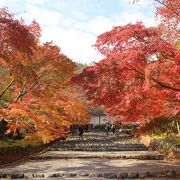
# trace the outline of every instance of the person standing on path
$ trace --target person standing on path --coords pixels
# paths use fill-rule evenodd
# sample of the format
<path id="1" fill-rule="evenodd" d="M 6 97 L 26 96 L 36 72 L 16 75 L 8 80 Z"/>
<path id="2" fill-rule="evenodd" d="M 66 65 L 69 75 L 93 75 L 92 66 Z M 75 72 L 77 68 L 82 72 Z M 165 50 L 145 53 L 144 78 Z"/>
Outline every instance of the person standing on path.
<path id="1" fill-rule="evenodd" d="M 113 134 L 115 134 L 115 125 L 113 123 L 111 127 Z"/>
<path id="2" fill-rule="evenodd" d="M 106 134 L 109 135 L 110 128 L 111 128 L 109 123 L 107 123 L 105 127 Z"/>
<path id="3" fill-rule="evenodd" d="M 86 134 L 87 133 L 89 128 L 89 124 L 86 124 L 85 127 Z"/>
<path id="4" fill-rule="evenodd" d="M 79 140 L 83 140 L 83 135 L 84 131 L 82 126 L 79 126 L 79 130 L 78 128 L 79 134 Z"/>

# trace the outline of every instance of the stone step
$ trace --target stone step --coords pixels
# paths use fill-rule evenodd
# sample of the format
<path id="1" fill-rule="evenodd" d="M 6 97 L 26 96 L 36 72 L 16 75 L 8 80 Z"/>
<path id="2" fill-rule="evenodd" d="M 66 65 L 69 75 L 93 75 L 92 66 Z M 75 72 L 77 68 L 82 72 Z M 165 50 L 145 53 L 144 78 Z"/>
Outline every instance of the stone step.
<path id="1" fill-rule="evenodd" d="M 111 147 L 101 148 L 102 147 L 98 148 L 92 147 L 91 148 L 77 147 L 77 148 L 75 147 L 73 148 L 50 148 L 47 150 L 52 151 L 98 151 L 96 152 L 103 151 L 144 151 L 149 150 L 145 147 L 139 148 L 130 148 L 128 147 L 124 148 L 126 147 L 122 148 L 120 148 L 114 147 L 116 148 Z"/>
<path id="2" fill-rule="evenodd" d="M 68 173 L 59 172 L 51 173 L 22 173 L 18 172 L 14 173 L 0 173 L 0 178 L 7 179 L 46 179 L 63 178 L 67 177 L 72 178 L 76 178 L 89 177 L 93 179 L 95 178 L 114 179 L 134 179 L 141 178 L 139 179 L 154 178 L 169 178 L 167 179 L 175 178 L 179 179 L 180 177 L 180 172 L 176 170 L 170 170 L 160 171 L 156 170 L 158 171 L 143 171 L 127 172 L 129 171 L 123 172 L 105 172 L 93 173 L 89 172 L 83 173 L 74 172 Z"/>
<path id="3" fill-rule="evenodd" d="M 56 143 L 61 143 L 59 144 L 64 143 L 91 143 L 89 142 L 95 143 L 93 142 L 98 143 L 96 142 L 102 143 L 106 143 L 117 142 L 134 143 L 132 144 L 137 143 L 139 143 L 138 140 L 134 139 L 130 138 L 132 139 L 112 139 L 114 138 L 108 139 L 103 139 L 99 138 L 101 139 L 97 139 L 91 138 L 93 139 L 85 139 L 81 140 L 77 139 L 71 139 L 71 140 L 69 139 L 62 141 L 61 140 Z"/>
<path id="4" fill-rule="evenodd" d="M 54 149 L 52 148 L 57 149 L 55 148 L 62 149 L 80 149 L 84 150 L 83 149 L 85 150 L 90 149 L 94 149 L 98 151 L 98 149 L 103 149 L 107 150 L 106 149 L 108 150 L 113 149 L 118 149 L 116 150 L 120 149 L 122 150 L 131 149 L 129 150 L 133 149 L 131 150 L 138 149 L 136 150 L 140 149 L 144 149 L 147 150 L 148 148 L 144 146 L 73 146 L 69 147 L 65 146 L 58 146 L 56 147 L 49 147 L 49 149 Z"/>
<path id="5" fill-rule="evenodd" d="M 57 149 L 55 148 L 62 149 L 83 149 L 81 150 L 85 149 L 83 150 L 92 149 L 96 149 L 94 150 L 98 149 L 96 150 L 101 149 L 108 149 L 106 150 L 113 149 L 118 149 L 116 150 L 120 149 L 124 150 L 129 149 L 131 150 L 132 148 L 132 150 L 137 149 L 146 149 L 147 151 L 147 147 L 143 146 L 123 146 L 125 147 L 121 146 L 98 146 L 100 147 L 96 146 L 77 146 L 65 147 L 67 146 L 63 147 L 64 146 L 60 147 L 56 146 L 58 147 L 50 147 L 50 149 L 54 149 L 52 148 Z"/>
<path id="6" fill-rule="evenodd" d="M 148 160 L 163 160 L 164 158 L 164 156 L 162 155 L 89 155 L 85 156 L 81 155 L 44 155 L 40 156 L 32 156 L 28 159 L 33 160 L 44 160 L 61 159 L 82 159 L 99 158 L 116 159 L 131 159 Z"/>
<path id="7" fill-rule="evenodd" d="M 143 144 L 126 144 L 114 143 L 110 144 L 112 143 L 107 144 L 97 143 L 70 143 L 72 144 L 68 143 L 70 144 L 55 144 L 50 147 L 64 147 L 79 146 L 86 146 L 84 147 L 89 146 L 94 146 L 92 147 L 96 146 L 100 147 L 99 146 L 105 147 L 106 146 L 108 147 L 115 146 L 128 147 L 126 146 L 131 147 L 143 147 L 141 146 L 145 147 L 144 146 Z"/>
<path id="8" fill-rule="evenodd" d="M 161 159 L 161 161 L 164 157 L 163 155 L 157 152 L 153 151 L 125 151 L 121 152 L 117 151 L 109 152 L 103 151 L 105 152 L 93 152 L 75 151 L 47 151 L 34 155 L 31 156 L 32 159 L 49 159 L 47 158 L 54 159 L 71 159 L 86 158 L 84 159 L 91 158 L 112 158 L 117 159 L 115 158 L 126 159 L 154 159 L 152 160 Z"/>
<path id="9" fill-rule="evenodd" d="M 60 147 L 58 148 L 62 147 L 66 148 L 73 147 L 99 147 L 97 148 L 102 147 L 138 147 L 136 148 L 141 147 L 145 147 L 145 145 L 141 144 L 122 144 L 114 142 L 115 143 L 104 144 L 106 143 L 73 143 L 69 144 L 71 143 L 67 144 L 54 144 L 50 147 Z"/>
<path id="10" fill-rule="evenodd" d="M 115 144 L 109 145 L 95 144 L 96 145 L 90 144 L 73 144 L 69 145 L 54 145 L 49 148 L 147 148 L 146 146 L 142 145 L 130 145 L 126 144 L 128 145 L 123 145 Z"/>

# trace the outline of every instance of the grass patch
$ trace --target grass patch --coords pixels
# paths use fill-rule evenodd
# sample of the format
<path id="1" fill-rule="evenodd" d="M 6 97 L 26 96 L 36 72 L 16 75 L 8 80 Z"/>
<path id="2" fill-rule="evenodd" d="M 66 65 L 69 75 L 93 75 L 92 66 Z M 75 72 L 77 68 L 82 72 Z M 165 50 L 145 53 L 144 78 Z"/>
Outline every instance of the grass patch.
<path id="1" fill-rule="evenodd" d="M 11 163 L 25 158 L 32 154 L 42 151 L 44 147 L 43 148 L 42 144 L 43 146 L 42 141 L 37 140 L 35 141 L 20 140 L 10 140 L 4 141 L 0 140 L 0 168 L 1 166 L 3 167 L 6 165 Z"/>
<path id="2" fill-rule="evenodd" d="M 42 144 L 42 142 L 40 141 L 30 142 L 23 140 L 10 140 L 4 141 L 0 140 L 0 148 L 5 148 L 20 147 L 24 147 L 22 148 L 30 146 L 36 146 Z"/>
<path id="3" fill-rule="evenodd" d="M 176 135 L 178 136 L 167 137 L 163 140 L 171 144 L 176 145 L 180 145 L 180 136 Z"/>
<path id="4" fill-rule="evenodd" d="M 145 136 L 144 138 L 148 138 L 146 139 L 151 138 L 149 139 L 154 140 L 163 141 L 173 145 L 180 145 L 180 136 L 179 135 L 175 135 L 175 134 L 171 136 L 168 136 L 165 132 L 164 134 L 158 135 Z"/>

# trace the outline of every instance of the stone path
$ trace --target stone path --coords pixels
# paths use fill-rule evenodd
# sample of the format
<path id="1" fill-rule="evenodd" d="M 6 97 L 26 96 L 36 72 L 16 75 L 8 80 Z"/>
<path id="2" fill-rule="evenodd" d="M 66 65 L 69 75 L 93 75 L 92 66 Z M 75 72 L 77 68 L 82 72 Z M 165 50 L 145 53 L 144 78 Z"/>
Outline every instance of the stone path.
<path id="1" fill-rule="evenodd" d="M 65 141 L 60 141 L 54 144 L 45 152 L 32 156 L 26 161 L 4 168 L 0 170 L 0 179 L 22 179 L 26 178 L 31 179 L 77 179 L 81 180 L 92 179 L 96 180 L 107 179 L 163 179 L 180 178 L 180 164 L 174 164 L 163 160 L 163 156 L 155 152 L 149 151 L 145 146 L 141 144 L 135 139 L 131 138 L 126 135 L 117 136 L 113 135 L 107 136 L 102 131 L 97 133 L 89 133 L 85 134 L 83 142 L 79 140 L 79 137 L 75 136 L 71 137 Z"/>

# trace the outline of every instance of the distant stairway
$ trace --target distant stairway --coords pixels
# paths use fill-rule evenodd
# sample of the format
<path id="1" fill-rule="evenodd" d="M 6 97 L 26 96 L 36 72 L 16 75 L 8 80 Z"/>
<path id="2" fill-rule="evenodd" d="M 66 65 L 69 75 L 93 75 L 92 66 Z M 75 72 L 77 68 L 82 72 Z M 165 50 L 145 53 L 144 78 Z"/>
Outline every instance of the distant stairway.
<path id="1" fill-rule="evenodd" d="M 131 138 L 127 135 L 124 135 L 118 136 L 110 134 L 111 135 L 107 135 L 103 132 L 93 133 L 94 132 L 89 132 L 84 135 L 83 140 L 79 140 L 79 138 L 80 137 L 76 136 L 71 137 L 64 141 L 60 141 L 53 144 L 49 150 L 54 151 L 144 151 L 148 150 L 144 145 L 139 143 L 137 139 Z"/>

